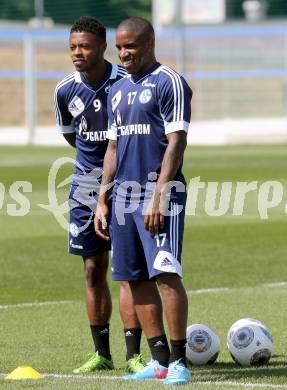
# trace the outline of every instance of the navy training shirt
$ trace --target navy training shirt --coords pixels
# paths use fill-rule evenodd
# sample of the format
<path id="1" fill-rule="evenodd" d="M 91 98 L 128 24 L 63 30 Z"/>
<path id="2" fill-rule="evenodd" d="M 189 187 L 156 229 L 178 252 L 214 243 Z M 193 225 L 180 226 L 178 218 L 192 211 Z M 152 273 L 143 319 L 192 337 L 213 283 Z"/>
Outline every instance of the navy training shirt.
<path id="1" fill-rule="evenodd" d="M 108 102 L 109 126 L 107 138 L 117 141 L 117 166 L 115 178 L 117 187 L 121 184 L 124 189 L 124 182 L 134 181 L 140 184 L 142 195 L 148 181 L 152 180 L 159 175 L 164 154 L 168 144 L 166 134 L 182 130 L 188 132 L 191 116 L 191 104 L 192 92 L 186 81 L 176 72 L 169 67 L 156 63 L 144 75 L 136 79 L 130 75 L 120 80 L 113 85 L 109 93 Z M 173 180 L 186 184 L 181 170 L 182 162 Z"/>
<path id="2" fill-rule="evenodd" d="M 112 64 L 106 61 L 107 68 L 103 81 L 97 85 L 89 84 L 83 73 L 75 71 L 57 84 L 55 91 L 55 111 L 57 127 L 61 134 L 70 133 L 76 133 L 76 158 L 75 175 L 82 175 L 90 172 L 97 168 L 102 168 L 104 156 L 107 146 L 108 140 L 106 139 L 108 123 L 107 102 L 107 96 L 112 85 L 121 78 L 126 75 L 125 70 L 120 66 Z"/>

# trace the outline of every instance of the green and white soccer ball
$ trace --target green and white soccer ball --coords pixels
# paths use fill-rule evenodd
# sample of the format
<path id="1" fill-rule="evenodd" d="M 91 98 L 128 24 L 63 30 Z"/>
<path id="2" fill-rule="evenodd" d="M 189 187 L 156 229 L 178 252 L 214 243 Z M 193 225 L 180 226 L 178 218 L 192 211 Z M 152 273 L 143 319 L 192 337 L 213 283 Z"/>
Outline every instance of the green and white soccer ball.
<path id="1" fill-rule="evenodd" d="M 234 361 L 243 366 L 249 366 L 253 365 L 258 366 L 267 364 L 271 357 L 274 351 L 274 347 L 272 337 L 267 327 L 261 322 L 255 319 L 249 318 L 244 318 L 235 322 L 230 328 L 227 335 L 227 347 Z"/>
<path id="2" fill-rule="evenodd" d="M 199 365 L 210 364 L 215 362 L 219 354 L 220 350 L 220 340 L 217 334 L 211 328 L 206 325 L 202 324 L 193 324 L 187 328 L 187 336 L 186 357 L 189 364 L 194 365 Z"/>

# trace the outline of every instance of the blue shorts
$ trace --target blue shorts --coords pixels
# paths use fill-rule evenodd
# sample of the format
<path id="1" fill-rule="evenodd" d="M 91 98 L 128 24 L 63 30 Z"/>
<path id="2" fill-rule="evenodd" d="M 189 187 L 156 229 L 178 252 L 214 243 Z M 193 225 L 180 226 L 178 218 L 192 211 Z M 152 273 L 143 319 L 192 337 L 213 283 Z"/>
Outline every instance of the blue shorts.
<path id="1" fill-rule="evenodd" d="M 170 203 L 171 216 L 165 216 L 165 223 L 164 227 L 157 236 L 152 236 L 144 227 L 143 203 L 140 203 L 139 207 L 131 213 L 125 214 L 125 225 L 119 224 L 114 206 L 112 212 L 112 248 L 113 252 L 112 259 L 112 274 L 113 280 L 120 281 L 132 281 L 149 280 L 162 273 L 175 273 L 182 277 L 181 256 L 184 228 L 184 223 L 185 209 L 184 205 L 179 205 L 175 203 Z M 182 207 L 182 211 L 178 213 L 180 207 Z"/>
<path id="2" fill-rule="evenodd" d="M 94 229 L 94 214 L 90 207 L 86 205 L 80 204 L 79 202 L 73 203 L 73 197 L 75 189 L 76 188 L 72 187 L 69 198 L 70 204 L 71 205 L 70 212 L 69 240 L 68 245 L 68 252 L 75 255 L 84 256 L 95 256 L 106 251 L 109 251 L 111 247 L 110 241 L 106 241 L 97 236 Z"/>

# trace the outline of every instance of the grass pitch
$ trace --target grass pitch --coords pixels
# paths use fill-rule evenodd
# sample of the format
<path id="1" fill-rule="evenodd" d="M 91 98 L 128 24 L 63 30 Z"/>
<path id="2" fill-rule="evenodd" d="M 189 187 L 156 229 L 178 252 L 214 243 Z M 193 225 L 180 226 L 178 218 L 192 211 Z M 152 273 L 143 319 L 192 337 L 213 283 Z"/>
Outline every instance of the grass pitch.
<path id="1" fill-rule="evenodd" d="M 215 365 L 192 368 L 193 380 L 192 388 L 206 390 L 258 388 L 287 388 L 287 333 L 286 326 L 287 276 L 286 257 L 287 253 L 285 204 L 287 203 L 286 160 L 287 146 L 263 146 L 204 148 L 187 149 L 184 168 L 187 180 L 199 176 L 203 182 L 247 182 L 258 181 L 258 187 L 267 181 L 276 181 L 282 184 L 284 191 L 281 203 L 268 211 L 268 219 L 262 220 L 258 212 L 258 191 L 248 194 L 242 216 L 233 216 L 234 191 L 226 214 L 220 217 L 210 217 L 205 209 L 206 189 L 200 191 L 195 215 L 187 216 L 183 254 L 184 280 L 189 299 L 189 324 L 202 322 L 210 326 L 219 334 L 221 341 L 221 352 Z M 70 148 L 1 147 L 0 202 L 0 265 L 1 269 L 0 290 L 0 388 L 7 389 L 116 389 L 153 389 L 164 386 L 159 382 L 127 383 L 120 380 L 123 370 L 125 350 L 121 324 L 117 308 L 118 285 L 111 282 L 114 310 L 111 325 L 111 344 L 116 370 L 82 378 L 71 375 L 71 371 L 85 360 L 87 353 L 93 351 L 84 304 L 83 272 L 81 259 L 66 253 L 67 242 L 66 233 L 60 226 L 52 214 L 37 204 L 48 204 L 47 179 L 51 165 L 58 157 L 74 155 Z M 226 348 L 226 334 L 231 324 L 241 317 L 254 317 L 265 323 L 271 331 L 275 346 L 275 353 L 268 366 L 259 368 L 240 368 L 233 363 Z M 32 192 L 25 193 L 31 210 L 24 216 L 11 216 L 11 205 L 18 211 L 20 207 L 10 186 L 16 181 L 28 181 L 32 183 Z M 3 376 L 21 365 L 30 365 L 42 373 L 49 374 L 42 381 L 6 381 Z M 66 165 L 59 173 L 59 182 L 71 174 L 71 166 Z M 69 186 L 56 190 L 60 203 L 66 199 Z M 147 345 L 143 339 L 142 350 L 145 358 L 149 359 Z"/>

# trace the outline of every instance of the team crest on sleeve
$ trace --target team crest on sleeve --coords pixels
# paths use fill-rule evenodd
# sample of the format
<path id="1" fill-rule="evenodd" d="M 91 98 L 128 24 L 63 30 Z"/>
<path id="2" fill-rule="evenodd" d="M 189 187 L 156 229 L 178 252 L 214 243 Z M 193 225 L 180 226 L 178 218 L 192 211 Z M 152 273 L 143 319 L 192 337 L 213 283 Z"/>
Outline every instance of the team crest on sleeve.
<path id="1" fill-rule="evenodd" d="M 112 111 L 114 112 L 116 108 L 120 102 L 122 97 L 122 93 L 120 89 L 114 96 L 112 99 Z"/>
<path id="2" fill-rule="evenodd" d="M 68 107 L 69 112 L 75 117 L 80 114 L 80 113 L 84 111 L 85 107 L 84 103 L 83 102 L 78 96 L 74 96 L 74 97 L 69 104 Z"/>
<path id="3" fill-rule="evenodd" d="M 152 97 L 152 93 L 150 89 L 145 89 L 140 93 L 139 97 L 139 101 L 143 104 L 145 104 L 149 102 L 150 101 Z"/>

